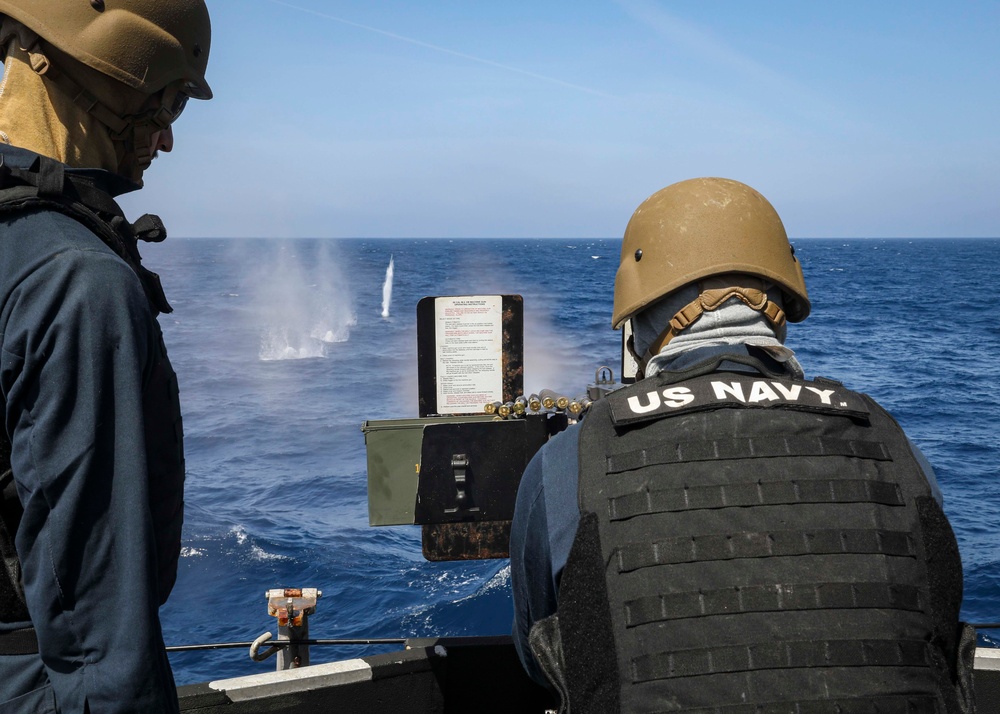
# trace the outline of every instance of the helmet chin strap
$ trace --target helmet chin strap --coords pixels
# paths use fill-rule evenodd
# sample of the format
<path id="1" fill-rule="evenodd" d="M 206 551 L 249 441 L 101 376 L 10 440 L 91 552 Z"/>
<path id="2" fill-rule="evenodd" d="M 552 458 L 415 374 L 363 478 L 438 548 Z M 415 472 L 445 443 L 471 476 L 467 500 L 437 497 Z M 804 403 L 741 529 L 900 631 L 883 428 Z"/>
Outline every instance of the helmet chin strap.
<path id="1" fill-rule="evenodd" d="M 160 100 L 156 108 L 131 118 L 131 144 L 134 156 L 132 163 L 137 174 L 134 180 L 141 181 L 142 173 L 149 167 L 157 149 L 153 144 L 153 135 L 169 128 L 176 117 L 170 110 L 177 102 L 182 91 L 180 86 L 175 84 L 167 87 L 160 94 Z"/>
<path id="2" fill-rule="evenodd" d="M 634 338 L 634 331 L 626 342 L 625 347 L 637 366 L 635 377 L 636 381 L 645 378 L 645 370 L 649 360 L 652 357 L 639 356 L 635 349 Z M 647 350 L 646 355 L 650 352 Z"/>
<path id="3" fill-rule="evenodd" d="M 637 357 L 632 340 L 627 347 L 643 371 L 650 360 L 660 352 L 667 343 L 696 321 L 704 312 L 715 311 L 732 298 L 737 298 L 752 309 L 763 314 L 777 330 L 786 323 L 785 313 L 779 305 L 769 300 L 762 280 L 746 278 L 743 285 L 734 285 L 718 288 L 703 288 L 704 283 L 699 283 L 699 295 L 675 314 L 666 327 L 649 346 L 641 358 Z"/>

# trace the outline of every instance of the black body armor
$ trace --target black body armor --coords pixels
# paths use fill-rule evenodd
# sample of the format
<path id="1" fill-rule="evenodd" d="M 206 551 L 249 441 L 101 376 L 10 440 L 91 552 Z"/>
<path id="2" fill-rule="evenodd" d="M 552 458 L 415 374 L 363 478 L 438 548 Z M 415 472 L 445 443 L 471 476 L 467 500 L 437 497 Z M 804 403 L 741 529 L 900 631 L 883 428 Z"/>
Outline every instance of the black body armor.
<path id="1" fill-rule="evenodd" d="M 963 576 L 956 540 L 898 423 L 872 400 L 829 380 L 807 381 L 719 372 L 673 383 L 663 376 L 646 379 L 595 404 L 580 434 L 579 527 L 561 582 L 556 623 L 538 623 L 542 651 L 572 714 L 685 711 L 744 714 L 971 712 L 971 679 L 974 633 L 959 623 Z"/>

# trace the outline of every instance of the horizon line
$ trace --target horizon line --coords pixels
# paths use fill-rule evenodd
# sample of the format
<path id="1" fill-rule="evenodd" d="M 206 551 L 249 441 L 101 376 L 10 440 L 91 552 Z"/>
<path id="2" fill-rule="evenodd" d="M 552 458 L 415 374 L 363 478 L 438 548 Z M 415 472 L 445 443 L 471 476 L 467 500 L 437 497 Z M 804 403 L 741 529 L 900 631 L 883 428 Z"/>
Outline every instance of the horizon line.
<path id="1" fill-rule="evenodd" d="M 405 240 L 422 241 L 435 240 L 580 240 L 621 241 L 622 237 L 594 236 L 401 236 L 243 236 L 220 236 L 172 235 L 168 237 L 178 240 L 396 240 L 401 241 Z M 1000 236 L 790 236 L 789 241 L 804 240 L 889 240 L 893 241 L 936 240 L 1000 240 Z"/>

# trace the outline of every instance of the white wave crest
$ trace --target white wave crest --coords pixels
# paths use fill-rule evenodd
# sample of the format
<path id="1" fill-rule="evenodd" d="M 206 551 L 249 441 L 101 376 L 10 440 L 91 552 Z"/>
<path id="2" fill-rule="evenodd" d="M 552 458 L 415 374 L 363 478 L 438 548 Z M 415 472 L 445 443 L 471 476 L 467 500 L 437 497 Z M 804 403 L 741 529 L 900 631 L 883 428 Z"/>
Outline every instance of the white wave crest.
<path id="1" fill-rule="evenodd" d="M 230 534 L 234 536 L 238 546 L 244 546 L 249 545 L 249 554 L 251 559 L 255 561 L 275 561 L 290 560 L 290 557 L 280 554 L 267 552 L 253 541 L 243 526 L 239 525 L 230 528 Z"/>

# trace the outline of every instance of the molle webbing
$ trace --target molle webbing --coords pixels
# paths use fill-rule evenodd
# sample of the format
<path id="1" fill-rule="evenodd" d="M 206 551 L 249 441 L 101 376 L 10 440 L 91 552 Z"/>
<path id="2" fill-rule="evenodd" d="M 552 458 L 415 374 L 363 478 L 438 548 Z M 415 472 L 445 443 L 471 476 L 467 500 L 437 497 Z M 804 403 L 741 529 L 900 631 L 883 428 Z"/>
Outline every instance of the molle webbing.
<path id="1" fill-rule="evenodd" d="M 579 509 L 597 536 L 578 536 L 560 583 L 560 618 L 572 711 L 590 714 L 587 691 L 608 677 L 619 681 L 621 712 L 680 711 L 759 714 L 958 712 L 947 663 L 956 659 L 941 646 L 955 626 L 949 607 L 962 597 L 951 579 L 928 572 L 927 542 L 954 542 L 945 521 L 926 517 L 918 505 L 931 501 L 927 484 L 898 425 L 873 402 L 834 383 L 718 373 L 673 384 L 653 377 L 599 401 L 583 423 L 580 439 Z M 592 646 L 586 633 L 608 627 L 613 634 L 615 651 L 608 663 L 580 654 Z M 590 597 L 607 596 L 608 625 L 594 623 L 602 608 L 591 609 L 589 623 L 568 621 Z M 586 563 L 603 563 L 603 573 Z"/>
<path id="2" fill-rule="evenodd" d="M 676 488 L 659 488 L 652 486 L 645 490 L 609 499 L 608 507 L 611 520 L 616 521 L 626 520 L 637 516 L 664 513 L 755 506 L 805 504 L 870 503 L 891 506 L 904 506 L 902 494 L 896 484 L 876 481 L 850 480 L 813 480 L 807 481 L 792 480 L 785 482 L 762 482 L 708 486 L 687 486 Z"/>
<path id="3" fill-rule="evenodd" d="M 632 680 L 636 682 L 768 669 L 791 669 L 817 667 L 902 667 L 927 666 L 930 660 L 928 643 L 916 641 L 849 640 L 845 641 L 800 641 L 758 644 L 750 646 L 716 647 L 640 657 L 633 661 Z"/>
<path id="4" fill-rule="evenodd" d="M 828 699 L 820 701 L 799 701 L 771 702 L 759 704 L 740 704 L 707 708 L 686 709 L 689 714 L 934 714 L 942 711 L 939 700 L 935 697 L 898 695 L 899 696 L 875 696 L 862 699 Z M 664 709 L 662 714 L 672 710 Z"/>
<path id="5" fill-rule="evenodd" d="M 867 608 L 919 611 L 929 604 L 916 587 L 856 582 L 815 585 L 792 584 L 733 587 L 715 590 L 700 590 L 664 595 L 655 595 L 624 602 L 625 625 L 630 628 L 645 624 L 692 618 L 750 613 L 813 610 L 837 610 Z"/>
<path id="6" fill-rule="evenodd" d="M 778 531 L 719 535 L 681 536 L 647 542 L 630 543 L 614 549 L 614 560 L 619 573 L 625 573 L 653 566 L 720 560 L 829 554 L 879 554 L 903 557 L 916 557 L 916 546 L 910 533 L 881 530 L 848 530 L 831 529 L 811 531 Z"/>
<path id="7" fill-rule="evenodd" d="M 889 454 L 884 445 L 877 442 L 798 436 L 775 436 L 769 437 L 722 439 L 682 442 L 607 456 L 607 474 L 614 474 L 645 467 L 663 464 L 677 464 L 696 461 L 804 456 L 844 456 L 883 461 L 891 460 Z"/>

